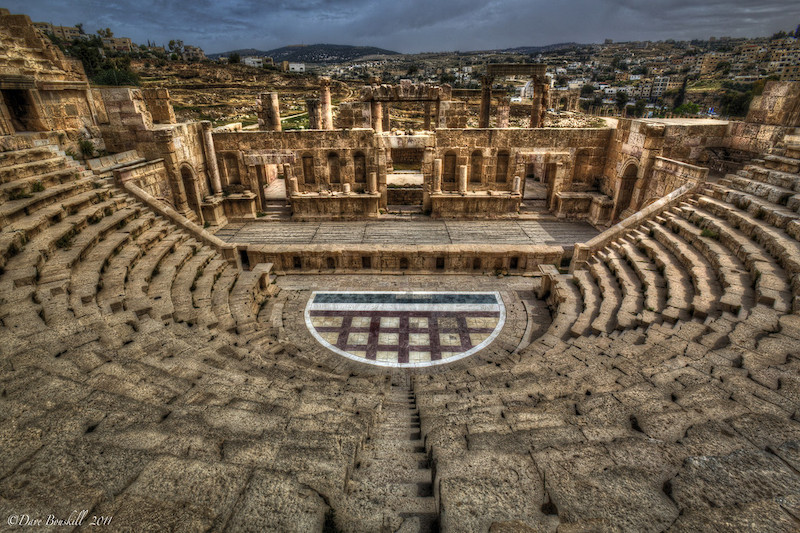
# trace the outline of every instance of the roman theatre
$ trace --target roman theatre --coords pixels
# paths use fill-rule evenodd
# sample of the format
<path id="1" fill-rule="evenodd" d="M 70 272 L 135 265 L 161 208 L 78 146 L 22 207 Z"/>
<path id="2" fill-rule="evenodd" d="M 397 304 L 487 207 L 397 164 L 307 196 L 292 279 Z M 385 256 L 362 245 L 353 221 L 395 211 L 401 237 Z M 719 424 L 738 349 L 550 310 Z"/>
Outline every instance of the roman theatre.
<path id="1" fill-rule="evenodd" d="M 327 78 L 307 104 L 311 129 L 281 131 L 281 94 L 265 91 L 258 96 L 259 127 L 176 121 L 168 90 L 90 86 L 81 67 L 38 34 L 27 17 L 0 10 L 0 503 L 4 529 L 11 515 L 67 518 L 75 510 L 113 518 L 113 530 L 242 531 L 798 531 L 800 516 L 800 83 L 769 82 L 743 121 L 691 119 L 614 119 L 594 128 L 543 128 L 550 97 L 543 64 L 491 64 L 485 70 L 478 128 L 467 128 L 467 104 L 454 88 L 374 80 L 334 107 Z M 492 85 L 507 75 L 528 78 L 534 91 L 527 128 L 508 128 L 509 102 Z M 391 109 L 421 109 L 423 128 L 399 129 L 392 124 Z M 105 156 L 82 161 L 77 155 L 88 142 Z"/>

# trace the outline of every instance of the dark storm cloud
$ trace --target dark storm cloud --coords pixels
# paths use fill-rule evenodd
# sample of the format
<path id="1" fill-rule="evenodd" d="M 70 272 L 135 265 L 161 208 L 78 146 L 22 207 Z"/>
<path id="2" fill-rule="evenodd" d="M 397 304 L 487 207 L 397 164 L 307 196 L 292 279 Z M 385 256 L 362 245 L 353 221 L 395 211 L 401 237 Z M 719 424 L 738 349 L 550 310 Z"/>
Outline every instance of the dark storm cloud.
<path id="1" fill-rule="evenodd" d="M 12 12 L 29 14 L 33 20 L 68 25 L 82 22 L 88 31 L 109 27 L 118 35 L 131 37 L 135 42 L 154 41 L 161 44 L 175 38 L 200 46 L 210 53 L 239 48 L 269 49 L 289 44 L 332 43 L 370 45 L 406 52 L 485 49 L 567 42 L 599 42 L 606 38 L 618 40 L 651 40 L 704 38 L 711 36 L 764 36 L 779 30 L 792 30 L 800 21 L 800 3 L 795 0 L 664 0 L 457 0 L 447 1 L 425 0 L 118 0 L 7 0 L 6 5 Z"/>

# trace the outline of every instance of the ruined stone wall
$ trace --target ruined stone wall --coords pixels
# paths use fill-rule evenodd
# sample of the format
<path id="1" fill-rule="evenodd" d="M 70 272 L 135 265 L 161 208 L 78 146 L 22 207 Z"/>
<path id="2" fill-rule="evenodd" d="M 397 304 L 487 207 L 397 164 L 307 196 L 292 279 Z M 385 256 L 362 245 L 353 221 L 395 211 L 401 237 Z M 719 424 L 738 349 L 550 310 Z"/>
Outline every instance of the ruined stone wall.
<path id="1" fill-rule="evenodd" d="M 550 154 L 561 154 L 567 166 L 564 171 L 563 190 L 570 190 L 574 183 L 578 190 L 586 190 L 602 175 L 608 145 L 613 130 L 605 129 L 448 129 L 435 131 L 436 143 L 433 157 L 444 160 L 447 155 L 456 155 L 456 167 L 466 165 L 468 169 L 468 189 L 479 191 L 495 190 L 508 191 L 512 189 L 514 175 L 524 179 L 530 166 L 539 177 L 543 176 Z M 502 151 L 509 155 L 508 171 L 505 176 L 505 181 L 499 181 L 497 172 L 498 156 Z M 476 152 L 480 154 L 481 177 L 478 182 L 473 172 L 473 156 Z M 455 180 L 446 183 L 443 179 L 442 190 L 454 192 L 458 188 Z M 580 159 L 580 165 L 575 164 Z"/>
<path id="2" fill-rule="evenodd" d="M 153 197 L 167 203 L 171 203 L 172 196 L 172 192 L 169 185 L 167 170 L 162 159 L 158 159 L 130 167 L 114 171 L 115 181 L 122 184 L 130 181 Z"/>
<path id="3" fill-rule="evenodd" d="M 334 127 L 338 129 L 371 128 L 371 108 L 369 102 L 362 102 L 343 102 L 339 104 L 337 113 L 334 118 Z"/>
<path id="4" fill-rule="evenodd" d="M 0 136 L 21 132 L 61 130 L 65 133 L 59 144 L 64 148 L 75 149 L 78 139 L 98 136 L 92 95 L 82 66 L 79 61 L 67 58 L 50 40 L 39 33 L 26 15 L 0 14 L 0 40 L 3 44 L 0 58 Z"/>
<path id="5" fill-rule="evenodd" d="M 620 119 L 610 144 L 601 189 L 603 193 L 614 199 L 616 215 L 629 208 L 638 209 L 643 205 L 647 190 L 655 191 L 672 192 L 667 183 L 662 181 L 666 174 L 652 174 L 657 156 L 695 165 L 702 165 L 709 160 L 708 148 L 725 147 L 728 143 L 728 125 L 724 122 L 699 121 L 692 123 L 671 123 L 656 121 Z M 629 205 L 626 197 L 623 206 L 618 206 L 619 199 L 626 196 L 623 186 L 627 175 L 629 181 L 632 174 L 636 179 L 631 195 Z"/>
<path id="6" fill-rule="evenodd" d="M 643 208 L 673 191 L 687 184 L 697 184 L 706 180 L 708 173 L 708 168 L 700 167 L 679 161 L 660 157 L 656 157 L 653 167 L 652 175 L 647 183 L 638 209 Z"/>
<path id="7" fill-rule="evenodd" d="M 104 88 L 100 90 L 103 99 L 106 121 L 99 126 L 109 152 L 117 152 L 134 149 L 143 157 L 150 160 L 163 159 L 167 176 L 160 175 L 161 179 L 167 179 L 166 183 L 152 184 L 154 190 L 163 191 L 168 190 L 172 192 L 171 205 L 180 212 L 200 217 L 200 204 L 205 196 L 213 194 L 212 185 L 203 143 L 203 123 L 189 123 L 154 125 L 152 116 L 141 90 L 128 88 Z"/>
<path id="8" fill-rule="evenodd" d="M 749 153 L 753 156 L 767 152 L 779 141 L 782 139 L 788 128 L 784 126 L 771 125 L 737 121 L 729 123 L 729 127 L 726 147 L 731 149 Z"/>
<path id="9" fill-rule="evenodd" d="M 380 182 L 385 189 L 385 150 L 380 147 L 372 130 L 294 130 L 283 132 L 214 132 L 213 137 L 218 159 L 223 186 L 237 181 L 251 190 L 255 190 L 257 179 L 254 168 L 245 164 L 247 154 L 268 150 L 291 160 L 290 165 L 292 176 L 296 178 L 300 192 L 342 191 L 344 184 L 349 183 L 353 192 L 365 192 L 370 172 L 378 173 Z M 364 170 L 356 180 L 357 156 L 363 156 Z M 332 167 L 338 159 L 338 182 Z"/>
<path id="10" fill-rule="evenodd" d="M 142 94 L 147 108 L 151 115 L 153 122 L 157 124 L 172 124 L 176 123 L 176 119 L 170 99 L 169 93 L 167 89 L 159 88 L 144 88 Z"/>
<path id="11" fill-rule="evenodd" d="M 745 122 L 778 126 L 795 127 L 800 126 L 800 83 L 771 81 L 766 84 L 762 94 L 753 98 Z"/>

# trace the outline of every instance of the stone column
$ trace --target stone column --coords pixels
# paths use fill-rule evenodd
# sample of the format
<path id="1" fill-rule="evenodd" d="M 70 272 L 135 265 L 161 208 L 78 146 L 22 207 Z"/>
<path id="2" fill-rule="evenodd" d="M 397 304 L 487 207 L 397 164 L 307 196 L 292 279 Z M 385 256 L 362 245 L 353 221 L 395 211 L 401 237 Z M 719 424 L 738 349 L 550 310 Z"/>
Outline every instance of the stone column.
<path id="1" fill-rule="evenodd" d="M 510 102 L 508 97 L 503 97 L 499 103 L 497 107 L 497 128 L 508 128 L 510 121 Z"/>
<path id="2" fill-rule="evenodd" d="M 460 165 L 458 168 L 458 190 L 460 194 L 465 195 L 467 191 L 467 183 L 468 169 L 467 165 Z"/>
<path id="3" fill-rule="evenodd" d="M 424 104 L 424 126 L 423 126 L 426 131 L 430 131 L 431 127 L 431 110 L 432 106 L 430 101 L 426 101 Z"/>
<path id="4" fill-rule="evenodd" d="M 260 127 L 269 131 L 282 131 L 280 117 L 278 94 L 276 92 L 260 93 L 259 125 Z"/>
<path id="5" fill-rule="evenodd" d="M 331 95 L 330 90 L 331 80 L 328 78 L 320 78 L 320 106 L 322 122 L 322 129 L 329 130 L 333 129 L 332 109 L 331 102 Z"/>
<path id="6" fill-rule="evenodd" d="M 375 131 L 375 133 L 381 133 L 384 131 L 383 124 L 383 107 L 382 102 L 373 100 L 371 103 L 371 126 Z"/>
<path id="7" fill-rule="evenodd" d="M 513 180 L 513 185 L 512 192 L 515 194 L 520 194 L 521 190 L 521 180 L 520 176 L 516 175 Z"/>
<path id="8" fill-rule="evenodd" d="M 443 164 L 442 159 L 441 159 L 433 159 L 433 193 L 442 193 L 442 188 Z"/>
<path id="9" fill-rule="evenodd" d="M 203 144 L 206 162 L 206 170 L 210 174 L 213 190 L 212 194 L 222 194 L 221 182 L 213 139 L 212 130 L 212 126 L 210 121 L 202 121 L 201 124 L 203 136 Z"/>
<path id="10" fill-rule="evenodd" d="M 322 117 L 320 111 L 320 98 L 308 98 L 306 101 L 308 115 L 309 121 L 309 129 L 316 130 L 322 129 Z"/>
<path id="11" fill-rule="evenodd" d="M 481 99 L 479 121 L 478 128 L 488 128 L 490 123 L 490 113 L 492 94 L 492 84 L 494 79 L 493 76 L 485 75 L 481 77 L 482 86 L 481 91 Z"/>
<path id="12" fill-rule="evenodd" d="M 544 95 L 544 84 L 540 83 L 536 83 L 534 86 L 534 94 L 531 111 L 531 115 L 530 128 L 537 128 L 542 127 L 543 124 L 542 115 L 545 110 L 544 106 L 546 101 Z"/>
<path id="13" fill-rule="evenodd" d="M 391 131 L 390 123 L 389 106 L 388 101 L 383 107 L 383 112 L 382 116 L 383 124 L 383 131 Z"/>
<path id="14" fill-rule="evenodd" d="M 377 173 L 375 172 L 370 172 L 369 175 L 368 188 L 367 192 L 371 194 L 373 194 L 377 192 Z"/>
<path id="15" fill-rule="evenodd" d="M 287 192 L 287 196 L 299 193 L 299 188 L 297 179 L 293 177 L 287 179 L 287 183 L 288 187 L 286 188 Z"/>

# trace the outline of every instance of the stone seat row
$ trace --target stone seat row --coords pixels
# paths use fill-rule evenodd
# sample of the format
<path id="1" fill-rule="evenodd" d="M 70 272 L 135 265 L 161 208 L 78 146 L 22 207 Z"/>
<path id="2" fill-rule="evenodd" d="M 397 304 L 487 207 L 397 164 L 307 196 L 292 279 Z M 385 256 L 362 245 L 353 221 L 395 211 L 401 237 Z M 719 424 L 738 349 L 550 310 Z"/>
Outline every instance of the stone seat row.
<path id="1" fill-rule="evenodd" d="M 591 255 L 585 268 L 566 275 L 545 267 L 541 293 L 552 307 L 553 320 L 545 335 L 520 352 L 476 367 L 415 378 L 423 439 L 436 467 L 440 519 L 449 529 L 486 529 L 494 522 L 516 518 L 507 509 L 528 509 L 524 522 L 545 527 L 553 518 L 578 530 L 617 527 L 624 516 L 626 529 L 648 531 L 714 528 L 726 523 L 732 532 L 751 523 L 764 530 L 791 531 L 797 511 L 800 426 L 793 416 L 800 407 L 798 286 L 797 277 L 798 237 L 793 222 L 767 213 L 786 208 L 795 193 L 746 183 L 741 175 L 734 184 L 711 185 L 687 201 L 668 210 Z M 763 159 L 772 174 L 789 183 L 789 173 L 798 171 L 785 157 Z M 475 502 L 497 499 L 505 501 L 477 516 L 457 512 Z M 481 472 L 482 484 L 467 483 L 463 471 Z M 524 505 L 529 500 L 545 502 L 540 509 Z M 513 476 L 500 465 L 512 465 Z"/>
<path id="2" fill-rule="evenodd" d="M 190 517 L 194 526 L 214 529 L 236 510 L 259 516 L 258 529 L 321 529 L 326 512 L 346 500 L 345 488 L 358 453 L 376 420 L 388 385 L 384 377 L 351 375 L 331 371 L 277 335 L 276 323 L 263 324 L 257 319 L 261 311 L 281 322 L 280 307 L 275 314 L 262 300 L 273 293 L 268 264 L 243 272 L 216 252 L 112 186 L 88 177 L 32 192 L 24 206 L 14 205 L 0 229 L 0 330 L 2 334 L 0 376 L 3 408 L 0 425 L 5 450 L 0 465 L 0 493 L 6 503 L 36 509 L 34 495 L 59 490 L 62 495 L 53 512 L 61 513 L 81 504 L 133 523 L 143 508 L 157 510 L 164 523 L 183 528 Z M 100 458 L 110 470 L 100 479 L 78 471 Z M 48 150 L 35 150 L 7 161 L 35 163 L 34 153 L 46 159 Z M 55 485 L 41 473 L 66 466 Z M 32 171 L 25 179 L 43 177 Z M 282 507 L 292 500 L 292 512 Z"/>

